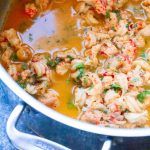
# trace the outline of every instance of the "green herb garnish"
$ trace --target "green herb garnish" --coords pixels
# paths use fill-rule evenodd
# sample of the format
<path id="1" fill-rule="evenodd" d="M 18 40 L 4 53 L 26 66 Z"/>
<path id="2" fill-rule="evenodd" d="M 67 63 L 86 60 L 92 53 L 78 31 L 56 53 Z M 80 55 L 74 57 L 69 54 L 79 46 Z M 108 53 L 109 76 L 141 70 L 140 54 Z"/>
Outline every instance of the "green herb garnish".
<path id="1" fill-rule="evenodd" d="M 84 68 L 80 68 L 82 69 L 79 69 L 79 73 L 77 77 L 78 81 L 82 76 L 83 78 L 83 76 L 85 72 Z"/>
<path id="2" fill-rule="evenodd" d="M 23 63 L 21 67 L 24 71 L 25 70 L 28 68 L 28 65 L 25 63 Z"/>
<path id="3" fill-rule="evenodd" d="M 142 53 L 141 56 L 143 59 L 147 61 L 148 59 L 148 54 L 146 53 Z"/>
<path id="4" fill-rule="evenodd" d="M 17 61 L 18 59 L 18 57 L 16 53 L 12 53 L 11 57 L 9 58 L 13 61 Z"/>
<path id="5" fill-rule="evenodd" d="M 55 68 L 56 66 L 56 65 L 55 61 L 51 61 L 53 60 L 49 61 L 48 60 L 47 65 L 50 66 L 51 68 Z"/>
<path id="6" fill-rule="evenodd" d="M 71 62 L 74 58 L 72 56 L 68 55 L 67 54 L 67 57 Z"/>
<path id="7" fill-rule="evenodd" d="M 88 82 L 88 80 L 85 76 L 83 80 L 84 84 L 87 84 Z"/>
<path id="8" fill-rule="evenodd" d="M 109 89 L 104 89 L 103 93 L 106 94 Z"/>
<path id="9" fill-rule="evenodd" d="M 56 56 L 55 60 L 48 60 L 47 65 L 54 69 L 55 67 L 56 69 L 56 66 L 63 60 L 61 58 L 57 57 Z"/>
<path id="10" fill-rule="evenodd" d="M 114 14 L 115 12 L 118 20 L 119 22 L 122 18 L 121 15 L 120 10 L 113 10 Z"/>
<path id="11" fill-rule="evenodd" d="M 69 79 L 67 79 L 66 82 L 68 84 L 72 81 Z"/>
<path id="12" fill-rule="evenodd" d="M 113 88 L 115 92 L 117 92 L 122 89 L 120 85 L 118 84 L 112 84 L 111 87 L 112 90 Z"/>
<path id="13" fill-rule="evenodd" d="M 77 107 L 74 105 L 72 100 L 69 100 L 67 104 L 67 106 L 69 109 L 73 109 Z"/>
<path id="14" fill-rule="evenodd" d="M 89 90 L 92 90 L 94 87 L 93 83 L 89 88 Z"/>
<path id="15" fill-rule="evenodd" d="M 18 85 L 22 88 L 25 89 L 27 85 L 25 82 L 23 83 L 19 81 L 17 81 Z"/>
<path id="16" fill-rule="evenodd" d="M 108 11 L 110 10 L 106 11 L 106 15 L 105 16 L 106 18 L 110 18 L 110 11 Z"/>
<path id="17" fill-rule="evenodd" d="M 77 63 L 76 65 L 76 69 L 83 69 L 84 68 L 84 64 L 82 63 Z"/>
<path id="18" fill-rule="evenodd" d="M 75 66 L 75 67 L 79 72 L 78 76 L 77 77 L 78 81 L 82 76 L 83 78 L 84 72 L 85 74 L 84 64 L 82 63 L 77 63 Z"/>
<path id="19" fill-rule="evenodd" d="M 137 100 L 138 98 L 139 102 L 143 103 L 145 98 L 146 98 L 147 95 L 150 95 L 150 90 L 146 90 L 142 92 L 140 92 L 137 96 Z"/>

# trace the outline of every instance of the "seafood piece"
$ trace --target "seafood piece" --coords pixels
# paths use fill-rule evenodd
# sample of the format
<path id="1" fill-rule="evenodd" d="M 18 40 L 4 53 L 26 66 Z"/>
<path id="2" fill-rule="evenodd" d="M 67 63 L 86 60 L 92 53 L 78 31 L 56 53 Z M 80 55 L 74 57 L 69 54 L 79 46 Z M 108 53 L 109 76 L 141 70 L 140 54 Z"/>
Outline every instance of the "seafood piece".
<path id="1" fill-rule="evenodd" d="M 47 92 L 42 95 L 38 97 L 38 100 L 47 105 L 53 107 L 57 107 L 59 104 L 59 95 L 56 91 L 52 89 L 48 89 Z"/>

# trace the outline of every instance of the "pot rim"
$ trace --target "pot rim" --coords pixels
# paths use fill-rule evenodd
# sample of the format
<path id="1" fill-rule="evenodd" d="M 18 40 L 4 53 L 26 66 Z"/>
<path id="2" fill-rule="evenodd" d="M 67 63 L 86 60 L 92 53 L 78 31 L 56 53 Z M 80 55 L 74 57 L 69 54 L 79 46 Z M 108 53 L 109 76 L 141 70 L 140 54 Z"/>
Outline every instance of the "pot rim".
<path id="1" fill-rule="evenodd" d="M 110 136 L 127 137 L 137 137 L 150 136 L 150 128 L 134 128 L 132 129 L 118 128 L 102 127 L 79 121 L 79 120 L 74 119 L 64 115 L 46 106 L 40 102 L 30 95 L 17 84 L 6 71 L 0 63 L 0 78 L 10 89 L 11 90 L 26 103 L 33 108 L 43 114 L 59 122 L 74 128 L 89 132 L 99 134 Z"/>

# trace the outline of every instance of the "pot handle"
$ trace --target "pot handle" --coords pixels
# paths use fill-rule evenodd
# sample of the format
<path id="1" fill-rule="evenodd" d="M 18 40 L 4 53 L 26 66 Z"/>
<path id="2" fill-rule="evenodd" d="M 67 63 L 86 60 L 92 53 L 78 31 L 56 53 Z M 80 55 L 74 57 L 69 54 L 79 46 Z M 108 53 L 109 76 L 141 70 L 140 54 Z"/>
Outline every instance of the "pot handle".
<path id="1" fill-rule="evenodd" d="M 111 150 L 112 140 L 109 136 L 105 141 L 103 145 L 101 150 Z"/>
<path id="2" fill-rule="evenodd" d="M 58 150 L 70 150 L 70 149 L 55 142 L 33 135 L 32 135 L 18 131 L 16 128 L 17 123 L 22 113 L 26 106 L 26 104 L 22 102 L 23 103 L 18 104 L 14 109 L 10 115 L 10 117 L 8 119 L 6 129 L 7 134 L 13 145 L 17 148 L 23 150 L 30 150 L 28 149 L 35 150 L 41 150 L 45 149 L 45 150 L 49 149 Z M 101 150 L 110 150 L 112 141 L 110 140 L 112 139 L 107 138 L 107 139 L 104 143 Z"/>
<path id="3" fill-rule="evenodd" d="M 45 150 L 49 149 L 58 150 L 70 150 L 70 149 L 66 147 L 52 141 L 33 135 L 32 135 L 25 133 L 21 132 L 16 129 L 16 125 L 23 111 L 26 106 L 26 104 L 25 103 L 21 103 L 17 105 L 12 112 L 9 118 L 8 118 L 6 130 L 8 136 L 14 146 L 19 149 L 24 150 L 41 150 L 45 149 Z"/>

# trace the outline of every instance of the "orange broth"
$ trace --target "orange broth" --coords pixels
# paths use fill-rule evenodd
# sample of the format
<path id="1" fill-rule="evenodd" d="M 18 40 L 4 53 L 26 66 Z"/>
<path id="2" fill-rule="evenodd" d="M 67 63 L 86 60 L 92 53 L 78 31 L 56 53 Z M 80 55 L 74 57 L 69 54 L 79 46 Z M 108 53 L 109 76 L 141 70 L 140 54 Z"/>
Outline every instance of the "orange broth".
<path id="1" fill-rule="evenodd" d="M 77 18 L 73 16 L 74 11 L 72 6 L 76 4 L 76 0 L 69 0 L 62 4 L 63 3 L 51 3 L 48 10 L 43 13 L 39 16 L 34 19 L 29 18 L 24 12 L 24 10 L 25 4 L 29 1 L 27 0 L 16 0 L 13 5 L 7 16 L 6 21 L 3 28 L 4 30 L 6 29 L 13 28 L 20 32 L 21 37 L 23 41 L 32 47 L 34 51 L 34 53 L 48 52 L 52 54 L 57 51 L 70 49 L 72 48 L 76 50 L 76 51 L 80 51 L 82 48 L 82 44 L 81 39 L 78 32 L 77 31 L 78 26 L 78 22 Z M 54 84 L 52 86 L 53 89 L 57 91 L 60 95 L 60 105 L 55 109 L 59 112 L 66 115 L 71 117 L 76 118 L 78 114 L 78 110 L 71 103 L 73 97 L 72 94 L 73 84 L 71 80 L 70 82 L 69 74 L 62 76 L 60 76 L 55 73 L 53 73 L 54 80 Z"/>

